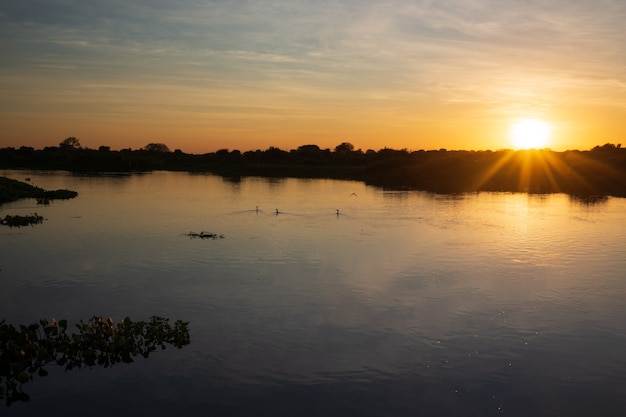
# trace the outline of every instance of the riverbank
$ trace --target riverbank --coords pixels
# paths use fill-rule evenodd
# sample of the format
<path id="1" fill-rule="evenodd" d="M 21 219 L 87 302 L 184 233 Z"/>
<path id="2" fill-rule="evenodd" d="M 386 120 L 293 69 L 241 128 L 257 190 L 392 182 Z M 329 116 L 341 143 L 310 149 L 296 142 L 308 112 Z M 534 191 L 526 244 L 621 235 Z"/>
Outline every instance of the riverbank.
<path id="1" fill-rule="evenodd" d="M 83 173 L 112 172 L 143 172 L 157 170 L 205 172 L 232 178 L 251 176 L 272 177 L 316 178 L 356 180 L 379 187 L 415 189 L 441 193 L 455 193 L 489 191 L 543 193 L 563 193 L 586 196 L 613 196 L 626 197 L 626 150 L 619 145 L 606 144 L 587 151 L 573 151 L 557 152 L 549 150 L 449 151 L 444 149 L 432 151 L 414 151 L 385 149 L 363 152 L 359 150 L 332 151 L 320 149 L 311 144 L 289 152 L 272 147 L 265 151 L 244 152 L 223 150 L 203 155 L 186 154 L 182 152 L 154 152 L 143 150 L 107 150 L 47 148 L 43 150 L 23 149 L 0 149 L 0 168 L 64 170 Z"/>
<path id="2" fill-rule="evenodd" d="M 37 199 L 39 204 L 46 204 L 55 199 L 68 199 L 76 197 L 79 194 L 75 191 L 62 189 L 60 190 L 48 191 L 21 181 L 4 177 L 0 177 L 0 204 L 27 198 L 32 198 Z"/>

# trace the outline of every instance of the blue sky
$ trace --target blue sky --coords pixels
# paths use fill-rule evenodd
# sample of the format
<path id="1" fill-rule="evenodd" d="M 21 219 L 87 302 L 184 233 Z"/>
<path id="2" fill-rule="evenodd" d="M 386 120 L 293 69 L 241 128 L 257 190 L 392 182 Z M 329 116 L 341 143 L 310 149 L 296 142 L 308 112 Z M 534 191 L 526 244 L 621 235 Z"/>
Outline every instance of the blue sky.
<path id="1" fill-rule="evenodd" d="M 555 125 L 554 148 L 583 148 L 610 141 L 618 142 L 625 134 L 626 107 L 626 2 L 619 0 L 581 1 L 244 1 L 4 1 L 0 1 L 0 125 L 4 126 L 0 144 L 7 146 L 49 146 L 68 136 L 77 136 L 85 146 L 140 147 L 155 140 L 193 153 L 226 148 L 243 150 L 279 146 L 287 149 L 311 142 L 329 148 L 345 140 L 365 149 L 382 147 L 482 149 L 507 147 L 503 137 L 512 118 L 540 117 Z"/>

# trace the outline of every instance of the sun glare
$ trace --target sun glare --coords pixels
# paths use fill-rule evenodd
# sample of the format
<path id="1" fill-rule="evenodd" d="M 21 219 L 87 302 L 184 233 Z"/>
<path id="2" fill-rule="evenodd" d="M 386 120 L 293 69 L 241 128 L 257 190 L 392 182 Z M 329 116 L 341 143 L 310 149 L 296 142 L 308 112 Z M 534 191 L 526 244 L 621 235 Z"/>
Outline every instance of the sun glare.
<path id="1" fill-rule="evenodd" d="M 547 147 L 550 143 L 552 132 L 552 125 L 542 120 L 536 119 L 518 119 L 511 123 L 509 130 L 509 140 L 515 149 L 539 149 Z"/>

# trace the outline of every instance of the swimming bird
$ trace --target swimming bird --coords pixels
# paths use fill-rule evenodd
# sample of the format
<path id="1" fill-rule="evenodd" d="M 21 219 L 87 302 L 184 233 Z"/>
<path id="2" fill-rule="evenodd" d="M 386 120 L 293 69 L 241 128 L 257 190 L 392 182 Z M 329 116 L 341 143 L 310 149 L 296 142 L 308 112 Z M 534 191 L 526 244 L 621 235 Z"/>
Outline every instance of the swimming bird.
<path id="1" fill-rule="evenodd" d="M 276 207 L 275 212 L 277 216 L 279 213 L 280 213 L 278 209 Z"/>
<path id="2" fill-rule="evenodd" d="M 339 216 L 340 214 L 340 210 L 338 209 L 336 209 L 336 215 Z"/>

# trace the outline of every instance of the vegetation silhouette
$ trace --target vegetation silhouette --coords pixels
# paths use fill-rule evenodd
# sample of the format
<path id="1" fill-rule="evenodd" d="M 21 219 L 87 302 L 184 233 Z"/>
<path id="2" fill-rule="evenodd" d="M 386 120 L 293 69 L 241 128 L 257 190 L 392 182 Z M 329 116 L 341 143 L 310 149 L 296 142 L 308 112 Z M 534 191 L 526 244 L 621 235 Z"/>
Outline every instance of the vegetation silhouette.
<path id="1" fill-rule="evenodd" d="M 38 204 L 48 205 L 53 199 L 67 199 L 77 197 L 77 192 L 68 190 L 47 191 L 26 183 L 4 177 L 0 177 L 0 205 L 9 202 L 25 198 L 35 198 Z M 31 226 L 44 222 L 44 217 L 34 213 L 29 215 L 5 215 L 4 218 L 0 218 L 0 225 L 12 227 L 18 227 Z M 30 181 L 29 177 L 26 181 Z"/>
<path id="2" fill-rule="evenodd" d="M 343 142 L 331 150 L 308 144 L 289 151 L 271 146 L 265 150 L 245 151 L 223 149 L 207 154 L 187 154 L 179 150 L 171 151 L 165 144 L 151 143 L 138 150 L 126 149 L 114 151 L 107 146 L 100 146 L 97 150 L 81 147 L 77 138 L 67 138 L 57 147 L 49 147 L 39 150 L 28 147 L 0 149 L 0 169 L 34 169 L 67 170 L 75 172 L 142 172 L 156 170 L 167 170 L 197 172 L 208 172 L 235 179 L 247 176 L 325 178 L 358 180 L 374 186 L 424 190 L 439 193 L 455 193 L 489 191 L 544 193 L 562 193 L 585 196 L 626 196 L 626 149 L 620 145 L 606 144 L 587 151 L 571 150 L 560 152 L 549 150 L 450 151 L 445 149 L 412 151 L 384 148 L 377 151 L 356 149 L 348 142 Z"/>
<path id="3" fill-rule="evenodd" d="M 171 152 L 168 146 L 162 143 L 149 143 L 142 149 L 149 152 L 159 152 L 164 153 Z"/>
<path id="4" fill-rule="evenodd" d="M 15 327 L 0 320 L 0 399 L 5 399 L 6 407 L 17 401 L 29 401 L 30 397 L 22 389 L 23 385 L 33 379 L 34 375 L 43 376 L 49 375 L 44 366 L 51 364 L 62 366 L 66 371 L 76 368 L 99 366 L 108 367 L 118 363 L 132 363 L 134 357 L 141 355 L 146 358 L 159 347 L 165 349 L 167 343 L 179 349 L 191 342 L 187 323 L 179 320 L 170 325 L 167 318 L 152 316 L 148 322 L 142 321 L 133 322 L 128 316 L 116 325 L 111 318 L 105 319 L 95 315 L 86 322 L 80 321 L 77 325 L 78 333 L 67 334 L 68 320 L 41 320 L 37 323 Z"/>
<path id="5" fill-rule="evenodd" d="M 44 218 L 36 213 L 24 216 L 20 215 L 7 215 L 3 218 L 0 219 L 0 225 L 5 225 L 11 227 L 21 227 L 38 224 L 43 222 Z"/>
<path id="6" fill-rule="evenodd" d="M 79 140 L 75 137 L 69 137 L 59 143 L 59 147 L 65 149 L 81 149 L 81 145 Z"/>
<path id="7" fill-rule="evenodd" d="M 204 239 L 212 239 L 214 240 L 219 239 L 223 239 L 226 237 L 222 234 L 209 233 L 203 231 L 199 233 L 195 232 L 190 232 L 183 235 L 188 237 L 191 239 L 197 238 Z"/>
<path id="8" fill-rule="evenodd" d="M 75 191 L 63 189 L 51 191 L 48 191 L 21 181 L 0 176 L 0 204 L 26 198 L 33 198 L 37 199 L 38 204 L 49 204 L 50 200 L 61 199 L 69 199 L 74 198 L 79 194 Z"/>

